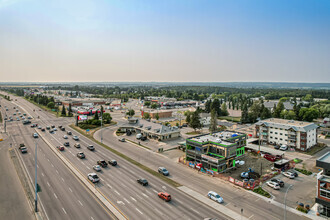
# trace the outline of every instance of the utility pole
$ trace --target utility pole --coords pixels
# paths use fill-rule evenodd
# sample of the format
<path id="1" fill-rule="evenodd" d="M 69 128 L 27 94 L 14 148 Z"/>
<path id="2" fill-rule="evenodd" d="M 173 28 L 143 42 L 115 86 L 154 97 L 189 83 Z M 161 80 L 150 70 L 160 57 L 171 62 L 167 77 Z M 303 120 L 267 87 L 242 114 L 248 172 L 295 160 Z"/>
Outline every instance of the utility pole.
<path id="1" fill-rule="evenodd" d="M 286 191 L 284 199 L 285 210 L 284 211 L 284 220 L 286 220 L 286 201 L 288 190 L 294 185 L 289 185 L 289 186 Z"/>

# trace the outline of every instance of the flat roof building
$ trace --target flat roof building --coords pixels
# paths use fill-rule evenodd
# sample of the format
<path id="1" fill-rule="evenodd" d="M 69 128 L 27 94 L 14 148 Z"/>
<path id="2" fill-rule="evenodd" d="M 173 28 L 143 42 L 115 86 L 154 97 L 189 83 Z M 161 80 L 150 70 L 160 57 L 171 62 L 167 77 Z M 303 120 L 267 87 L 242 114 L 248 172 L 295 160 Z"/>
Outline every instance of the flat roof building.
<path id="1" fill-rule="evenodd" d="M 317 174 L 317 194 L 315 200 L 316 203 L 318 203 L 318 213 L 323 216 L 328 217 L 330 217 L 330 152 L 328 152 L 316 160 L 316 166 L 322 168 L 323 168 L 323 170 Z"/>

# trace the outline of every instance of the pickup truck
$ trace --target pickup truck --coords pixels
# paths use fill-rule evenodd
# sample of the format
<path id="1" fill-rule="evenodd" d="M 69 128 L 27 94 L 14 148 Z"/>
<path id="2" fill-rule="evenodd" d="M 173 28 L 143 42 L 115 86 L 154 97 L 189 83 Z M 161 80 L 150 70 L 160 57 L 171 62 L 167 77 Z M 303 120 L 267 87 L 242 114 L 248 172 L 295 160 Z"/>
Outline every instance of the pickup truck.
<path id="1" fill-rule="evenodd" d="M 22 144 L 20 144 L 19 148 L 22 154 L 23 153 L 27 153 L 27 149 L 24 144 L 23 142 Z"/>
<path id="2" fill-rule="evenodd" d="M 97 165 L 100 165 L 102 167 L 107 167 L 107 162 L 104 160 L 98 160 L 97 163 Z"/>

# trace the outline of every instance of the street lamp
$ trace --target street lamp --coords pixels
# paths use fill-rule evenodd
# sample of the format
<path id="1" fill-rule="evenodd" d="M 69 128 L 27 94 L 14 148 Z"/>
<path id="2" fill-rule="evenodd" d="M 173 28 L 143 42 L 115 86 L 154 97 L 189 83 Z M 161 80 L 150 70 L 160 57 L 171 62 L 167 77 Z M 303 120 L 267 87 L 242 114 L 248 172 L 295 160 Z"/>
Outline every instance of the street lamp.
<path id="1" fill-rule="evenodd" d="M 101 143 L 103 143 L 103 134 L 102 130 L 103 124 L 103 109 L 101 105 Z"/>
<path id="2" fill-rule="evenodd" d="M 286 220 L 286 199 L 288 191 L 293 185 L 289 185 L 289 186 L 286 191 L 284 199 L 285 210 L 284 211 L 284 220 Z"/>
<path id="3" fill-rule="evenodd" d="M 35 142 L 35 212 L 38 212 L 37 205 L 37 141 L 39 140 L 38 138 Z"/>

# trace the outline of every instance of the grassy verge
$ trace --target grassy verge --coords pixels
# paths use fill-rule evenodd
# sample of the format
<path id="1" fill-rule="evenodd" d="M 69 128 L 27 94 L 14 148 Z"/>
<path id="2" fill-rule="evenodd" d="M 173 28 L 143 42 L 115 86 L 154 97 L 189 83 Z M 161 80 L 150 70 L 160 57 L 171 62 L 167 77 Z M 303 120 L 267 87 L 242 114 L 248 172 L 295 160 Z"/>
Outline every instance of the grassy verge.
<path id="1" fill-rule="evenodd" d="M 3 122 L 1 111 L 0 113 L 0 123 L 2 123 L 2 120 Z"/>
<path id="2" fill-rule="evenodd" d="M 84 130 L 88 129 L 93 130 L 99 128 L 100 130 L 101 126 L 102 125 L 96 125 L 88 124 L 80 123 L 82 124 L 78 124 L 78 127 Z M 117 124 L 117 122 L 111 121 L 110 124 L 103 124 L 103 127 L 106 127 L 111 126 Z"/>
<path id="3" fill-rule="evenodd" d="M 87 137 L 93 141 L 97 143 L 106 149 L 114 153 L 124 159 L 128 161 L 142 169 L 156 177 L 160 178 L 161 179 L 171 185 L 175 187 L 177 187 L 182 186 L 182 185 L 173 180 L 168 178 L 144 165 L 127 156 L 112 148 L 102 143 L 95 139 L 94 138 L 92 132 L 88 134 L 87 134 L 83 131 L 75 126 L 71 125 L 69 126 L 74 129 L 83 135 Z"/>
<path id="4" fill-rule="evenodd" d="M 241 121 L 241 117 L 237 117 L 225 116 L 221 116 L 219 117 L 218 118 L 218 119 L 223 120 L 231 121 L 236 122 L 240 122 Z"/>
<path id="5" fill-rule="evenodd" d="M 50 109 L 45 106 L 39 104 L 31 100 L 24 97 L 24 99 L 37 106 L 44 110 L 53 114 L 56 116 L 57 116 L 57 112 L 54 112 Z M 58 116 L 61 117 L 59 112 Z"/>
<path id="6" fill-rule="evenodd" d="M 126 139 L 126 141 L 136 144 L 137 146 L 145 148 L 149 150 L 153 150 L 152 149 L 148 147 L 135 142 L 130 140 Z"/>
<path id="7" fill-rule="evenodd" d="M 313 172 L 303 169 L 295 168 L 295 170 L 296 170 L 303 174 L 307 175 L 311 175 L 312 173 Z"/>
<path id="8" fill-rule="evenodd" d="M 193 132 L 188 132 L 185 134 L 190 135 L 197 135 L 202 133 L 199 131 L 191 131 Z"/>
<path id="9" fill-rule="evenodd" d="M 261 195 L 267 197 L 268 198 L 272 197 L 271 196 L 268 192 L 264 190 L 260 187 L 257 188 L 252 191 L 254 192 Z"/>
<path id="10" fill-rule="evenodd" d="M 313 155 L 318 152 L 322 150 L 327 147 L 327 145 L 323 143 L 318 143 L 317 146 L 314 147 L 310 150 L 306 152 L 305 153 L 309 155 Z"/>

